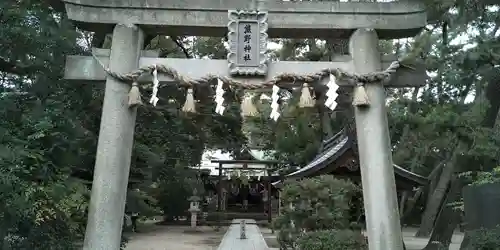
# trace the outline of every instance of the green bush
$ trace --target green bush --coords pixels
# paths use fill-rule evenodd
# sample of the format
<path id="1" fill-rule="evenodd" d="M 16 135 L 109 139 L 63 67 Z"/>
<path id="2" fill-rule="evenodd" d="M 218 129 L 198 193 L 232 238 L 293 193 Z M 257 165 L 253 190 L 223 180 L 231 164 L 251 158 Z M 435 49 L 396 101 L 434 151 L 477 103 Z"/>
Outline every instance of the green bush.
<path id="1" fill-rule="evenodd" d="M 481 229 L 470 231 L 469 234 L 470 242 L 469 249 L 480 250 L 496 250 L 500 249 L 500 226 L 495 227 L 497 228 L 491 229 Z"/>
<path id="2" fill-rule="evenodd" d="M 191 169 L 183 167 L 182 165 L 176 165 L 172 167 L 165 167 L 162 172 L 158 182 L 158 186 L 154 191 L 155 194 L 153 196 L 157 202 L 157 206 L 162 210 L 165 221 L 173 221 L 182 217 L 190 215 L 188 211 L 190 204 L 188 198 L 193 195 L 194 188 L 198 190 L 198 195 L 203 196 L 204 194 L 203 186 L 199 183 L 195 181 L 197 172 Z"/>
<path id="3" fill-rule="evenodd" d="M 474 172 L 470 171 L 461 173 L 460 176 L 461 177 L 470 182 L 469 185 L 474 186 L 479 186 L 487 184 L 496 183 L 500 182 L 500 166 L 499 166 L 495 168 L 490 172 L 486 172 L 482 171 Z"/>
<path id="4" fill-rule="evenodd" d="M 345 230 L 322 230 L 320 231 L 310 232 L 305 234 L 297 240 L 297 248 L 300 250 L 358 250 L 369 249 L 365 237 L 359 231 Z"/>
<path id="5" fill-rule="evenodd" d="M 349 181 L 337 179 L 329 175 L 310 178 L 299 181 L 286 181 L 281 194 L 281 199 L 283 203 L 280 210 L 280 215 L 273 221 L 273 226 L 278 232 L 278 241 L 282 249 L 294 249 L 296 239 L 305 232 L 334 229 L 352 229 L 352 224 L 350 220 L 352 203 L 354 197 L 359 194 L 359 188 Z"/>

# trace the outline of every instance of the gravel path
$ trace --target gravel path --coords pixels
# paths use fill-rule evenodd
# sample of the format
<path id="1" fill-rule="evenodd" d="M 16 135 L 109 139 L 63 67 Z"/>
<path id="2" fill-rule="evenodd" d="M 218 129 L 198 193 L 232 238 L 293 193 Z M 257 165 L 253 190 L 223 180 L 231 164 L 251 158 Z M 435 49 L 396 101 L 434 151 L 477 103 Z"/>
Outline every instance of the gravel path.
<path id="1" fill-rule="evenodd" d="M 220 230 L 220 232 L 215 232 L 211 227 L 200 227 L 200 232 L 189 232 L 189 226 L 165 226 L 147 225 L 147 227 L 140 227 L 141 232 L 128 235 L 129 241 L 125 250 L 216 250 L 225 232 L 225 229 Z"/>

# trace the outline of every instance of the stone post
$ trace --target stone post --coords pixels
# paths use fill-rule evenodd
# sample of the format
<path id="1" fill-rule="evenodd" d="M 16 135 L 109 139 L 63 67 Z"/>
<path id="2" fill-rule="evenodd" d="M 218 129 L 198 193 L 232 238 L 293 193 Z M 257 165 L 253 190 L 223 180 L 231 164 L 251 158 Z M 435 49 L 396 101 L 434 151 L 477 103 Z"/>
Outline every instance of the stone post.
<path id="1" fill-rule="evenodd" d="M 137 110 L 128 108 L 128 93 L 131 86 L 107 76 L 98 143 L 91 198 L 88 214 L 88 218 L 83 250 L 120 250 L 120 245 L 124 211 L 134 135 L 134 130 Z M 126 73 L 137 69 L 141 50 L 144 40 L 143 32 L 136 25 L 127 25 L 119 24 L 114 27 L 109 66 L 110 70 L 121 73 Z"/>
<path id="2" fill-rule="evenodd" d="M 295 223 L 293 219 L 291 219 L 290 222 L 290 227 L 291 229 L 295 229 Z M 288 203 L 289 208 L 293 211 L 295 210 L 295 206 L 294 204 L 290 202 L 291 203 Z M 291 239 L 292 239 L 293 236 L 291 232 L 288 233 L 288 238 Z"/>
<path id="3" fill-rule="evenodd" d="M 361 173 L 368 240 L 370 250 L 402 250 L 403 246 L 400 220 L 397 202 L 395 181 L 386 110 L 385 106 L 386 102 L 384 87 L 380 84 L 365 84 L 366 91 L 370 101 L 370 107 L 355 107 L 355 115 Z M 375 30 L 359 29 L 350 37 L 350 52 L 353 58 L 354 70 L 359 74 L 368 73 L 381 70 L 380 55 L 378 48 L 378 38 Z"/>
<path id="4" fill-rule="evenodd" d="M 227 207 L 227 199 L 228 201 L 227 192 L 228 194 L 227 190 L 223 189 L 222 196 L 222 203 L 221 210 L 222 212 L 226 211 Z"/>
<path id="5" fill-rule="evenodd" d="M 196 229 L 197 227 L 197 215 L 198 211 L 191 211 L 191 219 L 190 224 L 192 229 Z"/>
<path id="6" fill-rule="evenodd" d="M 188 211 L 191 213 L 191 228 L 192 230 L 196 230 L 197 228 L 197 217 L 200 212 L 201 212 L 200 206 L 199 204 L 201 200 L 201 198 L 195 194 L 189 198 L 188 201 L 190 201 L 190 207 Z"/>
<path id="7" fill-rule="evenodd" d="M 246 234 L 246 222 L 245 220 L 241 220 L 240 225 L 240 239 L 247 239 Z"/>
<path id="8" fill-rule="evenodd" d="M 282 214 L 281 209 L 281 204 L 282 206 L 281 201 L 282 203 L 281 198 L 281 189 L 278 189 L 278 206 L 277 204 L 278 208 L 278 215 L 281 215 Z"/>

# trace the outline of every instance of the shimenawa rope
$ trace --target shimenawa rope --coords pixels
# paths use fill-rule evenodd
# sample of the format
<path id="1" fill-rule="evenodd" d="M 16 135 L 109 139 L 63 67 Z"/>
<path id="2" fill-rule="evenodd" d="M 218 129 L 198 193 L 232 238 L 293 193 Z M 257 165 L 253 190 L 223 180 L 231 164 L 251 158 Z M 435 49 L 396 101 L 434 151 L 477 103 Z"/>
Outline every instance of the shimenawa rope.
<path id="1" fill-rule="evenodd" d="M 278 75 L 267 81 L 258 83 L 245 81 L 243 82 L 236 81 L 228 77 L 209 74 L 198 79 L 194 79 L 181 75 L 178 71 L 171 67 L 164 65 L 150 65 L 141 67 L 134 71 L 127 73 L 121 73 L 113 72 L 108 68 L 92 53 L 93 58 L 98 62 L 108 75 L 122 82 L 134 82 L 131 90 L 134 100 L 137 100 L 138 92 L 137 79 L 144 74 L 150 74 L 155 70 L 170 77 L 181 86 L 191 89 L 197 85 L 210 84 L 215 84 L 214 80 L 218 79 L 224 83 L 233 87 L 251 90 L 266 88 L 270 88 L 275 85 L 279 86 L 280 83 L 285 82 L 299 84 L 303 84 L 307 87 L 309 83 L 313 83 L 321 80 L 333 74 L 337 79 L 341 79 L 355 86 L 353 100 L 353 105 L 358 107 L 369 106 L 369 99 L 363 84 L 369 83 L 384 82 L 392 76 L 401 65 L 400 61 L 393 61 L 386 70 L 380 72 L 376 72 L 360 75 L 350 73 L 338 68 L 327 68 L 314 73 L 306 74 L 285 73 Z M 187 102 L 189 107 L 185 107 L 186 110 L 193 110 L 191 96 Z M 141 103 L 139 101 L 132 101 L 130 106 L 132 107 Z M 303 100 L 301 103 L 309 102 L 309 100 Z M 307 93 L 303 96 L 307 97 Z"/>

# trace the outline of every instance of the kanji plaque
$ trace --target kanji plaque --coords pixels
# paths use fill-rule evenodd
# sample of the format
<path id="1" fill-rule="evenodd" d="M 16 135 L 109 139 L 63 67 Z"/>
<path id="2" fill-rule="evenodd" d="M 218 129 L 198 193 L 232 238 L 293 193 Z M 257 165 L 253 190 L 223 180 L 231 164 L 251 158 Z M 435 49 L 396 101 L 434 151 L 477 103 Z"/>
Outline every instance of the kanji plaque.
<path id="1" fill-rule="evenodd" d="M 229 70 L 231 75 L 262 76 L 266 75 L 267 71 L 267 65 L 268 59 L 266 54 L 267 46 L 267 30 L 268 26 L 267 21 L 267 12 L 257 11 L 229 10 L 228 14 L 229 18 L 228 28 L 229 52 L 227 57 Z"/>

